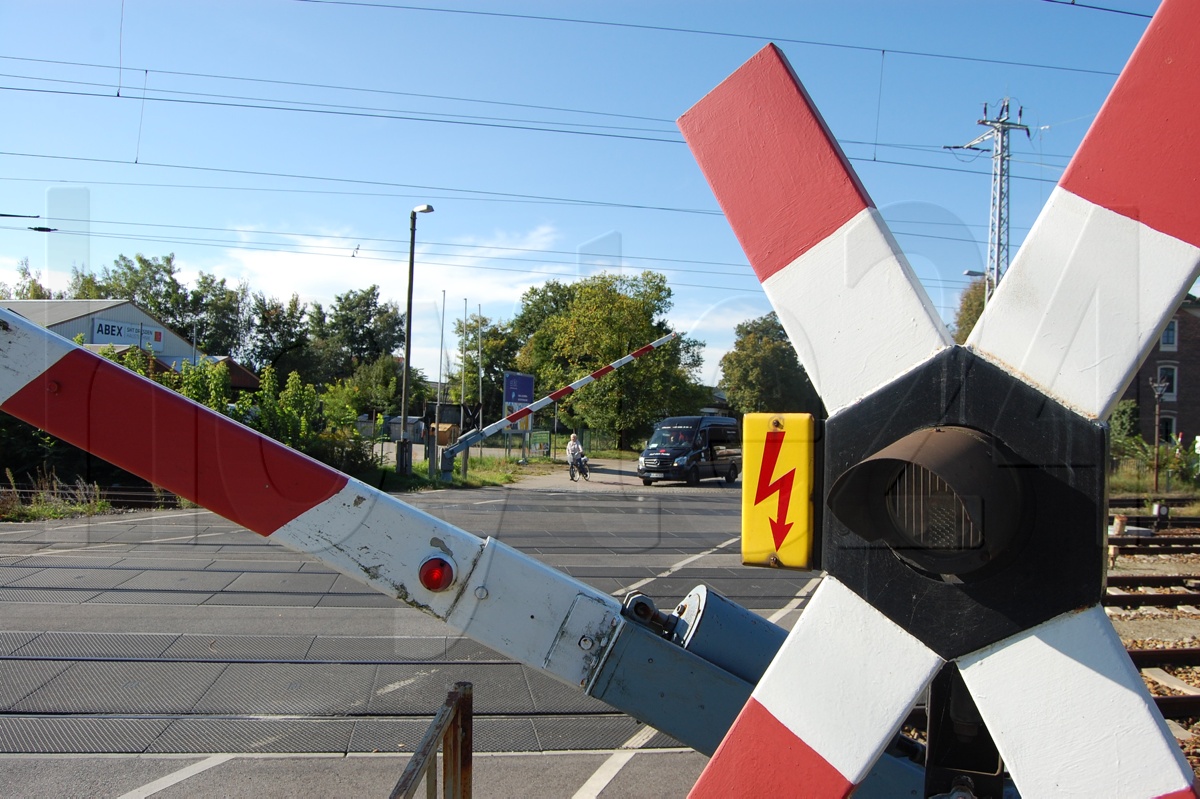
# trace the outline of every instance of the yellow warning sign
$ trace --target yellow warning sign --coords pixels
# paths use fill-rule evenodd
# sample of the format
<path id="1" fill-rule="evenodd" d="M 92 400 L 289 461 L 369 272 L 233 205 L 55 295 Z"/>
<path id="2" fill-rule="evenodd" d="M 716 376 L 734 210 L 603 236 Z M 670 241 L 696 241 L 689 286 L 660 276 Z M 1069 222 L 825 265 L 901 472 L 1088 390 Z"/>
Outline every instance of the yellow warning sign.
<path id="1" fill-rule="evenodd" d="M 746 415 L 743 420 L 742 555 L 743 564 L 779 566 L 802 569 L 810 567 L 814 534 L 812 497 L 815 477 L 815 421 L 811 414 L 792 413 L 782 414 L 755 413 Z"/>

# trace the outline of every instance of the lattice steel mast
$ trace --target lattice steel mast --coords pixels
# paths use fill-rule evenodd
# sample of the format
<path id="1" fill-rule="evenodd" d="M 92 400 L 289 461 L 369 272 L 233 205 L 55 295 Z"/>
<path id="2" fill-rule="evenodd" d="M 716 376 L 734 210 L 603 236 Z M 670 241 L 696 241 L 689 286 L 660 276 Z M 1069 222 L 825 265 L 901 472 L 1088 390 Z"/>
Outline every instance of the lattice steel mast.
<path id="1" fill-rule="evenodd" d="M 982 150 L 979 145 L 991 138 L 992 144 L 992 167 L 991 201 L 989 220 L 989 243 L 987 269 L 985 276 L 985 302 L 991 295 L 1008 266 L 1009 260 L 1009 162 L 1010 156 L 1009 133 L 1014 130 L 1024 131 L 1029 137 L 1029 127 L 1021 122 L 1023 108 L 1019 107 L 1016 122 L 1010 121 L 1009 98 L 1005 97 L 1001 102 L 999 112 L 995 118 L 988 118 L 988 105 L 984 104 L 983 118 L 977 123 L 989 127 L 988 131 L 964 145 L 952 149 Z"/>

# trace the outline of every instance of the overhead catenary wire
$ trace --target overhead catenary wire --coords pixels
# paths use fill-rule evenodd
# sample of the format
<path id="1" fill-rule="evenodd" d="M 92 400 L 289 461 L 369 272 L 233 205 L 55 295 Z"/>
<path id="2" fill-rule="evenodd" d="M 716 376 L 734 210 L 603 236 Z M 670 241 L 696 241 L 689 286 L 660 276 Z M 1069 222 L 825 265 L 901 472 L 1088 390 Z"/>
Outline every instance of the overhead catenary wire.
<path id="1" fill-rule="evenodd" d="M 680 27 L 573 18 L 544 15 L 522 14 L 471 9 L 450 9 L 387 3 L 371 3 L 360 0 L 293 0 L 293 2 L 419 12 L 455 14 L 629 29 L 774 42 L 866 52 L 879 52 L 885 48 L 879 47 L 768 35 L 684 28 Z M 1050 70 L 1116 77 L 1117 73 L 1112 71 L 1028 62 L 893 48 L 887 47 L 888 52 L 898 55 Z"/>

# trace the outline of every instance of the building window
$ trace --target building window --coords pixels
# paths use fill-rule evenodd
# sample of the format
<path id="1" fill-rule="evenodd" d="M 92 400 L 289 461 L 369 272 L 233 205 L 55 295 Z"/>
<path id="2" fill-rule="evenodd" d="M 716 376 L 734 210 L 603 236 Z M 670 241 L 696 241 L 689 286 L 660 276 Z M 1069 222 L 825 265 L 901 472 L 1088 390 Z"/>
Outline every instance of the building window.
<path id="1" fill-rule="evenodd" d="M 1158 365 L 1158 378 L 1159 383 L 1164 385 L 1164 390 L 1162 396 L 1163 402 L 1173 402 L 1177 400 L 1177 394 L 1178 370 L 1177 366 L 1171 365 Z"/>
<path id="2" fill-rule="evenodd" d="M 1159 442 L 1171 442 L 1176 434 L 1176 420 L 1174 416 L 1163 416 L 1160 418 L 1159 431 Z"/>
<path id="3" fill-rule="evenodd" d="M 1160 351 L 1169 352 L 1177 351 L 1177 346 L 1178 324 L 1177 320 L 1172 319 L 1167 325 L 1160 337 L 1159 347 Z"/>

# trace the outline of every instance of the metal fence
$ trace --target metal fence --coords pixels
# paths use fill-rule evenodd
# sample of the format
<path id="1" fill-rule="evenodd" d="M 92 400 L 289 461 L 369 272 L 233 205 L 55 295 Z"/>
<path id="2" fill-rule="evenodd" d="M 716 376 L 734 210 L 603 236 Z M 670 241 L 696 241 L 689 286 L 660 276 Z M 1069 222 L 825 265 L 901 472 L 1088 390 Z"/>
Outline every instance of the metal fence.
<path id="1" fill-rule="evenodd" d="M 443 774 L 443 798 L 448 799 L 471 799 L 472 739 L 473 687 L 470 682 L 458 682 L 438 712 L 390 795 L 390 799 L 413 799 L 424 777 L 426 799 L 437 799 L 437 754 L 440 743 L 442 752 Z"/>

